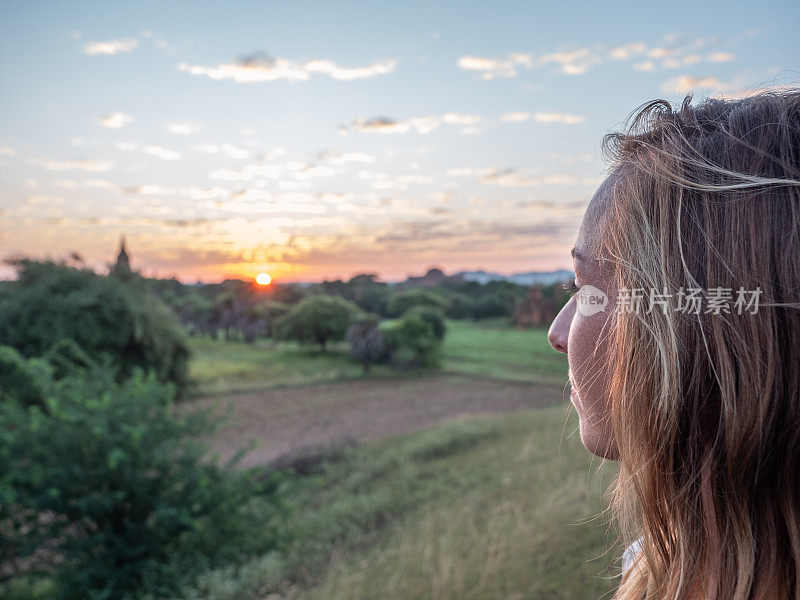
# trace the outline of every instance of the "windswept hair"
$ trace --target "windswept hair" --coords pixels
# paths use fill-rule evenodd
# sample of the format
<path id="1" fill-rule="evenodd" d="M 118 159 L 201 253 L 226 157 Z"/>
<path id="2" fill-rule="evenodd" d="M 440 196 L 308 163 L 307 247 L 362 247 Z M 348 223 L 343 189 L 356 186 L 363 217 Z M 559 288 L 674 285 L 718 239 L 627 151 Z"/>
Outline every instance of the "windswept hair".
<path id="1" fill-rule="evenodd" d="M 610 194 L 609 217 L 601 229 L 599 252 L 611 262 L 619 288 L 667 291 L 701 287 L 705 299 L 713 287 L 731 290 L 730 312 L 685 311 L 620 312 L 612 325 L 611 419 L 620 461 L 620 472 L 610 492 L 611 504 L 624 544 L 643 537 L 643 548 L 617 588 L 615 600 L 720 598 L 725 600 L 800 599 L 800 232 L 800 88 L 770 89 L 736 100 L 709 98 L 692 107 L 690 92 L 678 107 L 664 100 L 652 100 L 631 113 L 623 131 L 604 135 L 602 152 L 618 176 Z M 733 309 L 739 290 L 761 290 L 756 311 Z"/>

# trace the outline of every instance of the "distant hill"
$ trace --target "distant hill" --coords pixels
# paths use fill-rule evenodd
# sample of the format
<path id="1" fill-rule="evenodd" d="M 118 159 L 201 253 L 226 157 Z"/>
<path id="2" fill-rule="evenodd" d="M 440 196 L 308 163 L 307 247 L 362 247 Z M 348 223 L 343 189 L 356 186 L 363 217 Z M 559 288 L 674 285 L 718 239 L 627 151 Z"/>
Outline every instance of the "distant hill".
<path id="1" fill-rule="evenodd" d="M 526 286 L 537 284 L 547 285 L 565 280 L 573 277 L 573 271 L 564 269 L 554 271 L 519 273 L 506 276 L 494 273 L 488 273 L 482 270 L 476 271 L 463 271 L 456 274 L 456 276 L 460 276 L 467 281 L 476 281 L 482 284 L 485 284 L 491 281 L 507 281 Z"/>

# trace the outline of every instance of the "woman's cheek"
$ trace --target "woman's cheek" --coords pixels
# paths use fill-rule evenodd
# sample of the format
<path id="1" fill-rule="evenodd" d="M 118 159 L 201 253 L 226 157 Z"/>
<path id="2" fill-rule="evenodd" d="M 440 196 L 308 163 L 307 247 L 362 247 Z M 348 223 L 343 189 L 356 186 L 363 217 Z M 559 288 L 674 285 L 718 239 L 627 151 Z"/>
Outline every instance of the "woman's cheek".
<path id="1" fill-rule="evenodd" d="M 607 366 L 607 338 L 604 334 L 604 327 L 606 323 L 606 314 L 602 313 L 586 316 L 576 311 L 570 330 L 568 345 L 568 360 L 573 382 L 581 399 L 581 403 L 585 408 L 602 403 L 603 399 L 597 396 L 603 389 L 606 376 L 605 370 Z"/>

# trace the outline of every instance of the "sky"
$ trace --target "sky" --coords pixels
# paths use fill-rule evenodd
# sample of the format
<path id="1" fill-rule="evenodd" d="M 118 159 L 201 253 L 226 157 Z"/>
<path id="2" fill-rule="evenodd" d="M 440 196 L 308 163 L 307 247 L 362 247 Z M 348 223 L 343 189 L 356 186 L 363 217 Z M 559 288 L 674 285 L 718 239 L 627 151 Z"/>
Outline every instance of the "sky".
<path id="1" fill-rule="evenodd" d="M 697 101 L 712 96 L 731 98 L 800 81 L 799 2 L 429 2 L 184 2 L 1 2 L 0 16 L 0 259 L 18 256 L 63 259 L 76 252 L 91 267 L 102 271 L 113 261 L 123 234 L 134 266 L 145 275 L 211 282 L 269 273 L 275 281 L 320 281 L 369 272 L 393 281 L 437 266 L 447 272 L 482 269 L 503 274 L 571 268 L 570 253 L 587 203 L 608 172 L 599 150 L 603 134 L 620 129 L 635 108 L 658 97 L 678 104 L 689 91 Z M 13 277 L 13 269 L 4 265 L 0 277 Z"/>

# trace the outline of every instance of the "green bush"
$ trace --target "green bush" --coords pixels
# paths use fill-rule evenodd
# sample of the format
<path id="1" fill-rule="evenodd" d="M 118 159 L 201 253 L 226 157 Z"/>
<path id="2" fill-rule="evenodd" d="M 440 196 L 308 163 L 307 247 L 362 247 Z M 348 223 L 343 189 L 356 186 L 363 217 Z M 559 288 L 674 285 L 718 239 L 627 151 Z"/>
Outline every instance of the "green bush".
<path id="1" fill-rule="evenodd" d="M 441 349 L 442 341 L 437 335 L 435 327 L 426 317 L 424 312 L 417 310 L 408 310 L 400 318 L 385 326 L 383 330 L 384 338 L 392 367 L 402 369 L 421 367 L 438 367 L 441 362 Z"/>
<path id="2" fill-rule="evenodd" d="M 444 316 L 441 311 L 431 306 L 417 305 L 407 310 L 403 316 L 406 317 L 417 315 L 431 325 L 435 338 L 440 341 L 444 339 L 446 332 L 446 326 Z"/>
<path id="3" fill-rule="evenodd" d="M 137 369 L 125 383 L 115 383 L 115 374 L 105 369 L 94 368 L 53 383 L 44 411 L 38 406 L 25 406 L 14 397 L 0 405 L 0 564 L 16 558 L 27 566 L 6 587 L 0 586 L 0 596 L 19 587 L 14 581 L 35 576 L 54 585 L 54 598 L 98 600 L 175 594 L 200 571 L 275 548 L 278 537 L 273 518 L 280 509 L 273 500 L 280 477 L 267 471 L 260 480 L 251 473 L 226 468 L 209 459 L 198 437 L 213 431 L 213 421 L 202 411 L 177 416 L 173 408 L 173 386 L 159 383 L 152 373 L 146 377 Z"/>
<path id="4" fill-rule="evenodd" d="M 16 399 L 23 405 L 38 404 L 43 404 L 47 391 L 47 383 L 50 379 L 52 369 L 46 361 L 39 359 L 26 360 L 19 352 L 9 346 L 0 346 L 0 400 L 4 401 Z"/>
<path id="5" fill-rule="evenodd" d="M 120 379 L 128 376 L 136 367 L 154 370 L 161 381 L 175 383 L 180 390 L 187 381 L 189 351 L 181 326 L 174 314 L 157 298 L 146 291 L 137 279 L 127 282 L 115 277 L 99 275 L 86 268 L 74 268 L 61 263 L 23 259 L 14 262 L 19 277 L 6 287 L 0 301 L 0 343 L 14 348 L 26 357 L 43 356 L 63 340 L 71 340 L 87 355 L 98 362 L 106 354 L 118 369 Z"/>
<path id="6" fill-rule="evenodd" d="M 359 308 L 353 303 L 342 298 L 325 294 L 316 294 L 303 300 L 295 306 L 286 314 L 278 318 L 275 323 L 274 333 L 277 338 L 319 344 L 323 352 L 329 341 L 343 340 L 351 320 L 361 313 Z"/>

